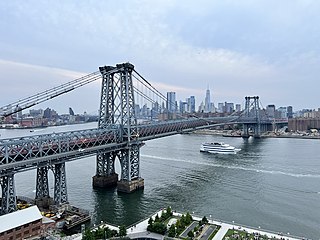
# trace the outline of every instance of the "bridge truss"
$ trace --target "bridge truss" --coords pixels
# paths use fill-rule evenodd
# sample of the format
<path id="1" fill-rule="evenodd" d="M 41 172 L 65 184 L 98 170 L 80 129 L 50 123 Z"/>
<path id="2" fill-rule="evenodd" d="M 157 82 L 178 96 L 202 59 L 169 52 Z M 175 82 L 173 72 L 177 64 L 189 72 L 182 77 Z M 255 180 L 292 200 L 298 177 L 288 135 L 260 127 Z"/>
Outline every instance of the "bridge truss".
<path id="1" fill-rule="evenodd" d="M 263 119 L 259 115 L 259 106 L 257 102 L 258 97 L 253 98 L 254 102 L 252 108 L 251 97 L 246 98 L 246 111 L 242 116 L 218 117 L 211 119 L 192 118 L 173 121 L 164 121 L 150 122 L 146 124 L 138 124 L 135 107 L 141 99 L 147 100 L 155 116 L 164 112 L 164 107 L 167 99 L 137 72 L 131 63 L 125 63 L 114 66 L 108 66 L 100 67 L 98 72 L 93 73 L 64 85 L 18 101 L 0 108 L 0 115 L 6 116 L 39 103 L 53 98 L 96 80 L 102 79 L 98 128 L 94 129 L 57 133 L 6 139 L 0 139 L 0 181 L 2 192 L 1 213 L 8 213 L 16 210 L 16 196 L 14 184 L 14 173 L 36 168 L 37 170 L 35 199 L 37 204 L 45 206 L 52 203 L 57 205 L 68 203 L 65 162 L 89 156 L 96 155 L 96 174 L 93 178 L 93 187 L 103 187 L 118 186 L 118 191 L 131 192 L 144 187 L 144 182 L 140 170 L 140 149 L 144 141 L 166 136 L 229 123 L 242 123 L 249 127 L 258 125 L 256 134 L 259 133 Z M 54 196 L 52 200 L 49 195 L 48 171 L 52 171 L 54 175 Z M 119 180 L 114 166 L 117 158 L 121 166 L 121 177 Z"/>

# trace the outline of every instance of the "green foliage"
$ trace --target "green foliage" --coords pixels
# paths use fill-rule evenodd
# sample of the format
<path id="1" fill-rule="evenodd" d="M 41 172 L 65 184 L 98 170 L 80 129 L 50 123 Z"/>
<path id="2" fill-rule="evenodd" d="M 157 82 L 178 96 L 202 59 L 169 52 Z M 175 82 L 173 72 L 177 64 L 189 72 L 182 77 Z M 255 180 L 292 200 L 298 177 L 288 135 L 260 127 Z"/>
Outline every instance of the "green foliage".
<path id="1" fill-rule="evenodd" d="M 151 216 L 148 221 L 148 225 L 152 225 L 153 224 L 153 220 Z"/>
<path id="2" fill-rule="evenodd" d="M 170 206 L 168 206 L 166 210 L 166 212 L 168 216 L 172 216 L 173 215 L 172 210 Z"/>
<path id="3" fill-rule="evenodd" d="M 94 235 L 95 239 L 103 239 L 104 237 L 105 229 L 104 228 L 100 228 L 100 227 L 94 231 Z"/>
<path id="4" fill-rule="evenodd" d="M 199 223 L 199 225 L 207 224 L 208 222 L 207 218 L 206 217 L 205 215 Z"/>
<path id="5" fill-rule="evenodd" d="M 182 234 L 182 232 L 185 228 L 186 227 L 182 224 L 181 219 L 178 219 L 175 225 L 176 227 L 176 233 L 178 236 L 181 232 Z"/>
<path id="6" fill-rule="evenodd" d="M 99 228 L 94 230 L 86 229 L 83 235 L 82 240 L 88 240 L 103 239 L 107 238 L 108 239 L 114 237 L 118 235 L 118 233 L 116 230 L 112 230 L 107 227 L 105 228 Z"/>
<path id="7" fill-rule="evenodd" d="M 155 222 L 160 222 L 160 217 L 159 219 L 158 213 L 155 217 L 154 223 Z"/>
<path id="8" fill-rule="evenodd" d="M 166 230 L 166 225 L 164 223 L 156 222 L 152 225 L 152 232 L 158 233 L 161 234 L 165 234 L 165 233 L 167 229 Z"/>
<path id="9" fill-rule="evenodd" d="M 125 236 L 127 235 L 126 225 L 125 227 L 125 225 L 121 225 L 119 228 L 119 236 L 122 236 L 120 237 Z"/>
<path id="10" fill-rule="evenodd" d="M 169 229 L 168 232 L 168 236 L 171 237 L 175 237 L 176 235 L 176 231 L 175 226 L 176 225 L 172 224 Z"/>
<path id="11" fill-rule="evenodd" d="M 193 238 L 194 236 L 194 234 L 192 230 L 190 230 L 187 235 L 189 236 L 187 237 Z"/>
<path id="12" fill-rule="evenodd" d="M 186 224 L 187 225 L 188 225 L 193 221 L 192 217 L 188 211 L 185 218 Z"/>
<path id="13" fill-rule="evenodd" d="M 90 229 L 86 229 L 82 237 L 82 240 L 95 240 L 95 238 L 93 234 Z"/>

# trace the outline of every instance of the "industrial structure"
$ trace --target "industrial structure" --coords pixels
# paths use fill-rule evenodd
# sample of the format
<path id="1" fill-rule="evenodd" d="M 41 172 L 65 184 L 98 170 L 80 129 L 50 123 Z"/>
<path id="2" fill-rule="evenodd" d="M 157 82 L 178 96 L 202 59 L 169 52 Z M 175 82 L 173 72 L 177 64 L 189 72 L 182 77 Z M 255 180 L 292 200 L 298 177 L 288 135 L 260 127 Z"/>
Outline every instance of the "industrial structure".
<path id="1" fill-rule="evenodd" d="M 93 187 L 108 187 L 117 185 L 118 191 L 131 192 L 144 187 L 144 180 L 141 176 L 140 165 L 140 149 L 144 141 L 167 136 L 225 124 L 243 124 L 243 137 L 249 137 L 252 129 L 255 137 L 260 137 L 260 134 L 273 124 L 265 115 L 259 106 L 258 97 L 246 97 L 246 105 L 243 113 L 235 116 L 206 118 L 192 117 L 166 121 L 156 121 L 138 124 L 136 116 L 135 107 L 137 100 L 144 100 L 153 106 L 157 106 L 156 111 L 160 114 L 165 111 L 160 107 L 168 103 L 166 98 L 135 70 L 133 65 L 129 63 L 122 63 L 115 66 L 108 66 L 100 67 L 99 72 L 95 72 L 66 84 L 5 106 L 0 109 L 0 116 L 7 116 L 73 90 L 86 84 L 102 78 L 101 97 L 99 115 L 98 128 L 94 129 L 47 134 L 0 140 L 0 182 L 2 190 L 1 215 L 16 211 L 16 195 L 14 183 L 14 177 L 15 173 L 37 168 L 36 193 L 35 200 L 37 204 L 46 206 L 51 204 L 60 205 L 68 202 L 65 162 L 93 155 L 97 155 L 96 164 L 96 174 L 93 178 Z M 53 200 L 49 195 L 48 173 L 50 169 L 54 175 L 54 193 Z M 118 175 L 115 171 L 115 162 L 117 158 L 120 162 L 121 168 L 121 178 L 118 180 Z"/>

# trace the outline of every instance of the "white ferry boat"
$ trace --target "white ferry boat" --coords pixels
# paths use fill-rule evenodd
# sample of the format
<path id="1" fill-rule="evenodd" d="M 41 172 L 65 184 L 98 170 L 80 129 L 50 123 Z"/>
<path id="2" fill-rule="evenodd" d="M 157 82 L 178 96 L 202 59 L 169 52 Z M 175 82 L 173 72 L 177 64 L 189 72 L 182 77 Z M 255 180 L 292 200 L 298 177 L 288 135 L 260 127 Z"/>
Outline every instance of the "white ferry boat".
<path id="1" fill-rule="evenodd" d="M 234 147 L 229 145 L 229 144 L 215 142 L 213 143 L 203 143 L 200 148 L 200 152 L 218 153 L 221 154 L 235 154 L 241 150 L 242 149 L 237 149 Z"/>

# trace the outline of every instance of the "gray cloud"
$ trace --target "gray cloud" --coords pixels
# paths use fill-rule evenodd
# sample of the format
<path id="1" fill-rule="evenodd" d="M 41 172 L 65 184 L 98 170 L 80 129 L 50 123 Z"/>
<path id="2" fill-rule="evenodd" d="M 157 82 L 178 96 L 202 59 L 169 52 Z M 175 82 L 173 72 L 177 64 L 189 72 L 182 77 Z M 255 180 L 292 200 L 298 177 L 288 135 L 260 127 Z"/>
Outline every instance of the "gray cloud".
<path id="1" fill-rule="evenodd" d="M 253 94 L 260 95 L 264 104 L 292 105 L 296 108 L 318 108 L 317 95 L 319 87 L 318 78 L 320 29 L 318 12 L 320 5 L 318 1 L 206 1 L 142 1 L 123 1 L 88 1 L 84 2 L 72 1 L 47 1 L 40 3 L 36 1 L 4 1 L 0 3 L 0 58 L 1 72 L 7 72 L 0 81 L 5 84 L 5 88 L 11 90 L 27 81 L 31 82 L 43 75 L 47 80 L 52 68 L 69 69 L 76 72 L 93 72 L 101 65 L 113 65 L 119 62 L 128 61 L 134 63 L 138 71 L 149 80 L 162 87 L 164 92 L 176 89 L 178 98 L 184 99 L 190 95 L 196 95 L 198 105 L 202 101 L 208 84 L 212 87 L 214 102 L 226 101 L 243 102 L 244 96 Z M 30 68 L 23 68 L 18 64 L 14 65 L 14 69 L 8 69 L 7 61 L 29 64 Z M 45 82 L 35 85 L 40 89 L 50 87 L 52 82 Z M 31 70 L 31 65 L 40 66 L 47 66 L 46 71 L 40 71 L 38 67 Z M 85 107 L 93 109 L 99 108 L 95 102 Z M 5 102 L 13 97 L 2 96 L 0 102 Z M 53 74 L 50 79 L 60 79 L 57 75 Z M 18 93 L 30 92 L 27 87 Z M 72 80 L 72 76 L 62 79 L 66 81 Z M 78 108 L 85 108 L 82 103 Z M 25 71 L 24 78 L 20 75 Z M 98 89 L 94 94 L 100 94 Z"/>

